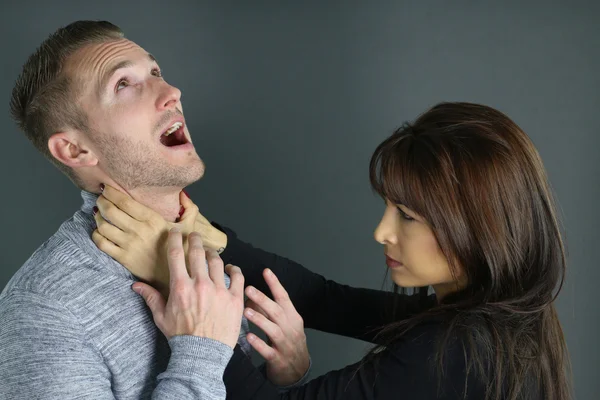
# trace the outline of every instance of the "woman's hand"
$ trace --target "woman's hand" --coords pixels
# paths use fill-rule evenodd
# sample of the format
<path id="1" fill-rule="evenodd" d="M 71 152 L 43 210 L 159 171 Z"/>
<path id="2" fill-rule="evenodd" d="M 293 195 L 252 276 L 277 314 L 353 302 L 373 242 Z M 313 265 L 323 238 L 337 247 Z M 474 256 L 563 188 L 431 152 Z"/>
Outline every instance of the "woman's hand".
<path id="1" fill-rule="evenodd" d="M 199 212 L 197 207 L 184 193 L 180 193 L 180 201 L 184 211 L 178 222 L 173 223 L 165 220 L 156 212 L 134 200 L 131 196 L 107 185 L 98 199 L 94 211 L 97 228 L 92 235 L 92 239 L 98 248 L 112 257 L 124 266 L 134 275 L 140 279 L 149 283 L 167 296 L 169 288 L 169 272 L 167 258 L 167 237 L 170 230 L 175 227 L 183 234 L 185 254 L 187 254 L 188 243 L 187 236 L 194 230 Z"/>

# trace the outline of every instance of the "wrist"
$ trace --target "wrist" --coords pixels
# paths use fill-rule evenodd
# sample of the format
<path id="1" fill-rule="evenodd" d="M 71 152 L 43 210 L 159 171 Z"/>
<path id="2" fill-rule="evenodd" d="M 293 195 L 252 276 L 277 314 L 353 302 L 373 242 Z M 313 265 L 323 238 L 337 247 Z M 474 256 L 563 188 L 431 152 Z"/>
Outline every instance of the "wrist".
<path id="1" fill-rule="evenodd" d="M 209 236 L 207 241 L 207 245 L 214 250 L 216 250 L 220 255 L 224 251 L 227 246 L 227 235 L 223 232 L 215 228 L 214 228 Z"/>

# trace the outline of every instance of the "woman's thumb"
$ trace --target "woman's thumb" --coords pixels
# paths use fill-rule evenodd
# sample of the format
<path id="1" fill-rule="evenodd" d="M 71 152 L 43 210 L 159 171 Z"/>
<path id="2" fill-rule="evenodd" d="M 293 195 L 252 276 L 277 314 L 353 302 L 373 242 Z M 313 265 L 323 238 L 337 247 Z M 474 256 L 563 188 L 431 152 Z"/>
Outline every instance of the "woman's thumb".
<path id="1" fill-rule="evenodd" d="M 180 193 L 180 204 L 186 209 L 190 208 L 189 207 L 194 205 L 194 204 L 190 198 L 185 190 L 182 190 Z"/>

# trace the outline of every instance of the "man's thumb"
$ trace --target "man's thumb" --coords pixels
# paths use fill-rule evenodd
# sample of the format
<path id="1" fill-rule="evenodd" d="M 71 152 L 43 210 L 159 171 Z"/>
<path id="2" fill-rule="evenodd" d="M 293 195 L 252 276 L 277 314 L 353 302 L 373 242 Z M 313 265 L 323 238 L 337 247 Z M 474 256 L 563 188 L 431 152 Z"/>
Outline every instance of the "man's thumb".
<path id="1" fill-rule="evenodd" d="M 160 292 L 149 285 L 141 282 L 137 282 L 132 285 L 132 289 L 143 297 L 147 305 L 150 309 L 154 317 L 155 321 L 160 320 L 164 312 L 166 302 L 160 293 Z"/>

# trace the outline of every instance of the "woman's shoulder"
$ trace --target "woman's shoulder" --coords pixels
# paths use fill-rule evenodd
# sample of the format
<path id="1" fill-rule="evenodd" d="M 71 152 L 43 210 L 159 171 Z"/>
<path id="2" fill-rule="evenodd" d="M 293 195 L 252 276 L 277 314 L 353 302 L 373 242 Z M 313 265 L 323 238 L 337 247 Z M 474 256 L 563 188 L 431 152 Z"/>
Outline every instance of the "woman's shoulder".
<path id="1" fill-rule="evenodd" d="M 481 351 L 489 341 L 490 333 L 485 323 L 469 316 L 441 315 L 422 320 L 397 338 L 390 347 L 391 351 L 406 356 L 432 353 L 441 354 L 445 356 L 460 357 L 464 359 L 470 348 L 476 348 Z"/>
<path id="2" fill-rule="evenodd" d="M 468 358 L 469 338 L 466 330 L 460 329 L 450 330 L 445 320 L 433 319 L 421 323 L 409 330 L 398 338 L 391 344 L 377 353 L 376 369 L 379 375 L 378 383 L 387 389 L 383 392 L 400 389 L 425 398 L 440 396 L 445 399 L 462 399 L 464 392 L 468 394 L 467 399 L 478 399 L 483 398 L 484 385 L 475 376 L 468 367 Z"/>

